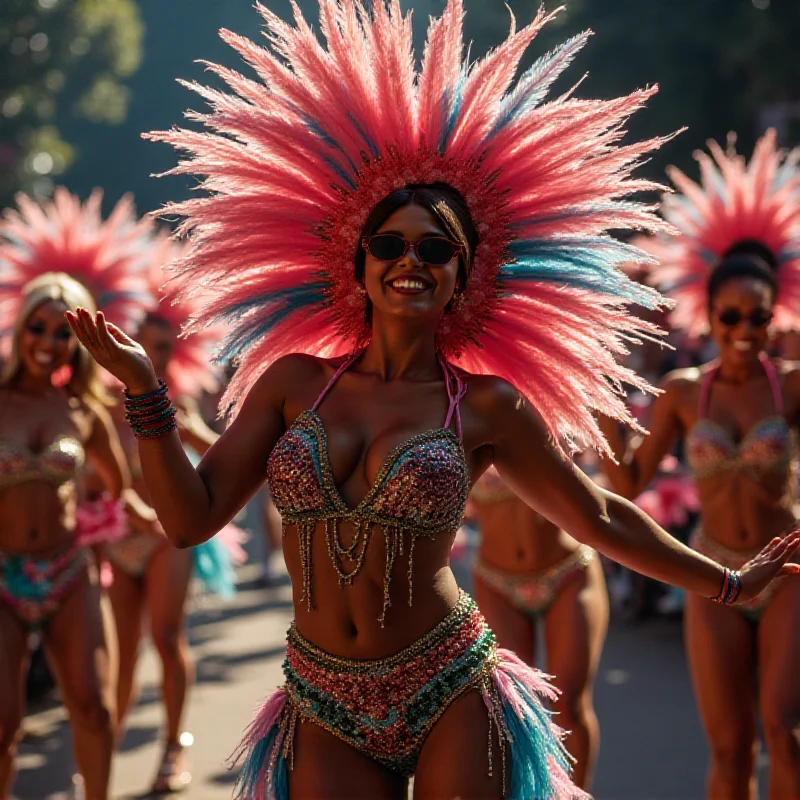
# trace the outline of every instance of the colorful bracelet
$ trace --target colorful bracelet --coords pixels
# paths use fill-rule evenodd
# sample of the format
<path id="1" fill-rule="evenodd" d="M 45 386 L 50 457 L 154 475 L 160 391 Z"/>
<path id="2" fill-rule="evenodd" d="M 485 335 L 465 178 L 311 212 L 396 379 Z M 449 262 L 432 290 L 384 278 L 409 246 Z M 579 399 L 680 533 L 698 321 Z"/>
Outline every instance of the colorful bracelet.
<path id="1" fill-rule="evenodd" d="M 731 605 L 736 602 L 741 592 L 742 587 L 741 576 L 740 572 L 725 567 L 724 571 L 722 587 L 719 594 L 711 599 L 721 605 Z"/>
<path id="2" fill-rule="evenodd" d="M 132 397 L 126 389 L 124 404 L 127 420 L 135 437 L 139 439 L 161 438 L 177 428 L 175 419 L 176 411 L 167 394 L 167 387 L 164 381 L 159 381 L 159 388 L 145 395 Z"/>

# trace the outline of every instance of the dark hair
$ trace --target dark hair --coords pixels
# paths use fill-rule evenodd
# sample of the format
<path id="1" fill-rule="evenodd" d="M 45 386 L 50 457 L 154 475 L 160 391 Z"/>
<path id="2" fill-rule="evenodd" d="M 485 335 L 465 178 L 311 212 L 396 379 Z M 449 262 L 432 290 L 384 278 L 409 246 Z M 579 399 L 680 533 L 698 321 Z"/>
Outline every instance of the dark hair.
<path id="1" fill-rule="evenodd" d="M 354 260 L 356 281 L 362 282 L 366 255 L 361 243 L 364 237 L 373 235 L 387 219 L 398 209 L 414 204 L 424 207 L 433 214 L 453 241 L 462 245 L 464 254 L 459 256 L 459 280 L 462 291 L 465 286 L 472 267 L 475 250 L 479 241 L 479 236 L 471 217 L 465 200 L 456 190 L 443 182 L 424 185 L 410 185 L 389 194 L 378 203 L 367 218 L 360 235 Z"/>
<path id="2" fill-rule="evenodd" d="M 773 300 L 777 297 L 778 286 L 775 270 L 777 266 L 777 260 L 772 252 L 761 242 L 747 239 L 737 242 L 726 251 L 722 259 L 712 271 L 708 281 L 707 289 L 709 310 L 714 298 L 723 285 L 732 279 L 748 278 L 762 282 L 771 289 Z"/>

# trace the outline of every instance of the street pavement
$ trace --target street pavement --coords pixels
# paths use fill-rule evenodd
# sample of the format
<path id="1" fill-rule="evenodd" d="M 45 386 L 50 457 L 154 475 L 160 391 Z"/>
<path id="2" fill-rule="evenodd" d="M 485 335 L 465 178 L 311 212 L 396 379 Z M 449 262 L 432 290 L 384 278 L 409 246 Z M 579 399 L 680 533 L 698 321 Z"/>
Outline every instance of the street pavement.
<path id="1" fill-rule="evenodd" d="M 688 678 L 678 621 L 658 620 L 632 625 L 613 619 L 596 686 L 596 704 L 602 730 L 602 746 L 594 793 L 597 800 L 702 800 L 707 750 L 696 714 Z M 224 764 L 258 703 L 280 683 L 284 636 L 291 617 L 290 589 L 284 573 L 276 587 L 265 589 L 257 587 L 258 567 L 251 565 L 240 569 L 240 592 L 231 603 L 200 597 L 193 600 L 189 635 L 197 664 L 197 678 L 185 726 L 195 737 L 190 751 L 193 782 L 183 796 L 189 800 L 220 800 L 230 798 L 235 776 Z M 26 721 L 26 737 L 20 748 L 15 796 L 21 800 L 68 800 L 72 771 L 70 731 L 63 710 L 54 701 L 32 710 Z M 127 734 L 114 767 L 113 798 L 123 800 L 145 797 L 160 758 L 162 745 L 159 738 L 162 719 L 158 690 L 158 664 L 149 645 L 140 663 L 141 698 L 130 715 Z"/>

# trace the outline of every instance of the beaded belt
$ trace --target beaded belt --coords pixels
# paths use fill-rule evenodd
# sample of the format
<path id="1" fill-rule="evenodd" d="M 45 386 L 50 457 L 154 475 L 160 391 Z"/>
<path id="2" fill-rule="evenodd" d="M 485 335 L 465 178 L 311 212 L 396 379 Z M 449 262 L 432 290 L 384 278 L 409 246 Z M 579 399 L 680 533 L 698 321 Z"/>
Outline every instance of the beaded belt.
<path id="1" fill-rule="evenodd" d="M 493 668 L 497 648 L 495 639 L 472 599 L 462 592 L 458 603 L 447 617 L 426 635 L 399 653 L 385 659 L 365 661 L 350 660 L 328 654 L 303 638 L 292 624 L 288 637 L 287 656 L 283 666 L 288 694 L 296 715 L 312 721 L 393 771 L 409 776 L 413 774 L 421 746 L 431 728 L 453 700 L 469 689 L 484 686 Z"/>

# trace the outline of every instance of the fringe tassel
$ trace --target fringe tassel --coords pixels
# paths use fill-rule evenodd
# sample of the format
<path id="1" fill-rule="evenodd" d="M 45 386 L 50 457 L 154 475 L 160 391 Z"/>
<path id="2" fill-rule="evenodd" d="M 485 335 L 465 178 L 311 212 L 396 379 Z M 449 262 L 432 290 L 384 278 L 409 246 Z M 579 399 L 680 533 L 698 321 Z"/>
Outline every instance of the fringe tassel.
<path id="1" fill-rule="evenodd" d="M 293 765 L 293 754 L 292 749 L 296 716 L 296 712 L 289 702 L 288 694 L 285 689 L 278 689 L 268 699 L 257 713 L 239 745 L 229 760 L 231 768 L 243 759 L 243 764 L 234 789 L 234 800 L 289 800 L 288 787 L 288 768 Z"/>
<path id="2" fill-rule="evenodd" d="M 557 690 L 547 681 L 547 676 L 527 665 L 511 652 L 500 649 L 497 654 L 497 663 L 482 693 L 490 715 L 490 723 L 498 726 L 503 761 L 504 779 L 504 794 L 507 800 L 591 800 L 590 796 L 574 785 L 570 777 L 571 759 L 563 744 L 564 732 L 553 723 L 550 712 L 543 706 L 543 701 L 553 701 L 557 696 Z M 506 773 L 506 750 L 509 755 L 510 771 Z"/>

